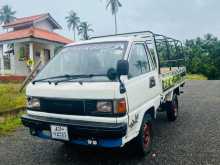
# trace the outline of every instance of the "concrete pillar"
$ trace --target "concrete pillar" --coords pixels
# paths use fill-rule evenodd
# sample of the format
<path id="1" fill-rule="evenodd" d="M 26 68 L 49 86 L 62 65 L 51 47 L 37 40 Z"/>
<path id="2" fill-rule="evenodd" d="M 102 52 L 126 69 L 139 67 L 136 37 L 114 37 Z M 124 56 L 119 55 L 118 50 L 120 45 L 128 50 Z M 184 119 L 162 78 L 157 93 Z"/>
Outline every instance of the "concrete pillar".
<path id="1" fill-rule="evenodd" d="M 4 65 L 3 52 L 3 45 L 0 45 L 0 74 L 4 74 Z"/>
<path id="2" fill-rule="evenodd" d="M 50 58 L 53 58 L 55 54 L 54 55 L 55 51 L 55 47 L 56 46 L 52 45 L 50 47 Z"/>
<path id="3" fill-rule="evenodd" d="M 15 65 L 15 57 L 16 59 L 15 54 L 10 54 L 10 60 L 11 68 L 11 72 L 12 74 L 16 74 Z"/>
<path id="4" fill-rule="evenodd" d="M 30 42 L 29 45 L 29 57 L 32 62 L 34 62 L 34 56 L 33 43 Z M 34 67 L 34 66 L 33 63 L 30 67 L 32 71 Z"/>
<path id="5" fill-rule="evenodd" d="M 44 49 L 42 47 L 40 50 L 40 59 L 42 63 L 41 62 L 42 66 L 45 62 L 44 55 Z"/>
<path id="6" fill-rule="evenodd" d="M 4 72 L 3 74 L 7 74 L 11 71 L 9 70 L 6 68 L 5 69 L 4 58 L 4 57 L 6 54 L 5 53 L 8 49 L 7 45 L 8 46 L 7 44 L 3 44 L 3 48 L 2 55 L 3 59 L 2 57 L 3 61 L 3 66 L 4 64 L 3 68 Z M 10 60 L 10 68 L 11 66 L 11 58 Z"/>

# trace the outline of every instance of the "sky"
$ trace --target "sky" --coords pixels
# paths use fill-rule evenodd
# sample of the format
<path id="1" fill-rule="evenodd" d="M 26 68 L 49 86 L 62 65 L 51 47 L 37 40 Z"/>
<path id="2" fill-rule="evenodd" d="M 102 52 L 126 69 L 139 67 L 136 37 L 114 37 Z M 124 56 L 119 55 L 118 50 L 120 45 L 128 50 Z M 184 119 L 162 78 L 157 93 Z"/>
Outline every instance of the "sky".
<path id="1" fill-rule="evenodd" d="M 182 40 L 194 38 L 198 36 L 203 36 L 207 33 L 211 33 L 219 37 L 220 33 L 220 0 L 120 0 L 123 6 L 120 9 L 118 13 L 118 25 L 119 33 L 137 31 L 150 30 L 156 33 L 160 33 L 174 38 Z M 106 0 L 0 0 L 0 7 L 7 4 L 17 11 L 16 17 L 21 17 L 44 13 L 50 13 L 55 20 L 64 28 L 58 31 L 57 32 L 69 38 L 73 38 L 73 32 L 68 30 L 65 18 L 70 10 L 74 10 L 80 17 L 82 21 L 87 21 L 95 31 L 92 35 L 99 35 L 114 34 L 114 18 L 111 14 L 111 10 L 106 10 Z"/>

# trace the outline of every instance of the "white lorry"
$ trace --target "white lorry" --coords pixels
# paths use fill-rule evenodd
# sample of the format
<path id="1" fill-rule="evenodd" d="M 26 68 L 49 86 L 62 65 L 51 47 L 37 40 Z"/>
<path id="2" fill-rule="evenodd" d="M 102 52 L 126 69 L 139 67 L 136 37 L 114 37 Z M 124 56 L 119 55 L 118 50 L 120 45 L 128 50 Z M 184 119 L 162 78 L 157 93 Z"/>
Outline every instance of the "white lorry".
<path id="1" fill-rule="evenodd" d="M 110 148 L 121 147 L 132 140 L 140 153 L 146 154 L 150 151 L 152 143 L 152 120 L 156 118 L 159 111 L 166 111 L 168 120 L 175 121 L 178 115 L 178 97 L 181 93 L 181 88 L 185 82 L 186 69 L 184 66 L 184 59 L 181 42 L 165 36 L 153 33 L 148 31 L 98 37 L 68 45 L 46 65 L 33 81 L 26 87 L 27 103 L 27 114 L 22 116 L 22 121 L 25 126 L 30 128 L 31 135 L 43 138 L 57 140 L 76 144 Z"/>

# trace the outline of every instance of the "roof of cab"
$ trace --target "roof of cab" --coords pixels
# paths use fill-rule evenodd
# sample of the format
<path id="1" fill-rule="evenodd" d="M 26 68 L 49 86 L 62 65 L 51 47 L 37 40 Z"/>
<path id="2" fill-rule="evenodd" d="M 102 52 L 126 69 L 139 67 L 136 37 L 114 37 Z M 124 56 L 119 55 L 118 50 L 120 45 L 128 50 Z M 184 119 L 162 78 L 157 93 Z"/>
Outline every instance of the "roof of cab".
<path id="1" fill-rule="evenodd" d="M 130 42 L 141 41 L 145 41 L 146 39 L 139 37 L 119 37 L 113 36 L 115 37 L 106 37 L 96 38 L 84 41 L 81 41 L 69 44 L 66 46 L 71 46 L 85 44 L 97 43 L 108 42 L 116 42 L 123 41 L 121 42 L 125 41 Z"/>

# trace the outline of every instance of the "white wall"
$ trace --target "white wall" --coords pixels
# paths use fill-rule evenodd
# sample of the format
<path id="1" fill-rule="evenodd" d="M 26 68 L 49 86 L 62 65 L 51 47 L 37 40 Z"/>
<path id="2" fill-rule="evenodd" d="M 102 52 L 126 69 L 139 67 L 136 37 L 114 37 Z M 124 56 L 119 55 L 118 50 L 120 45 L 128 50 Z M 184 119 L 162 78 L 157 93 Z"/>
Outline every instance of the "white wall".
<path id="1" fill-rule="evenodd" d="M 26 76 L 29 74 L 29 70 L 28 68 L 25 60 L 20 61 L 19 58 L 20 48 L 22 47 L 26 47 L 26 51 L 28 49 L 30 49 L 26 46 L 28 46 L 28 42 L 26 45 L 22 43 L 15 43 L 14 45 L 14 49 L 15 55 L 11 55 L 11 70 L 4 70 L 4 71 L 0 69 L 0 75 L 1 74 L 9 74 L 22 76 Z M 41 59 L 43 63 L 42 64 L 42 65 L 46 64 L 44 53 L 44 49 L 49 49 L 50 51 L 51 59 L 54 55 L 54 52 L 55 46 L 50 44 L 40 44 L 34 43 L 33 48 L 34 48 L 34 52 L 33 50 L 35 65 Z M 1 44 L 0 46 L 0 60 L 2 56 L 3 58 L 3 47 Z M 36 56 L 37 52 L 40 52 L 40 57 L 38 57 Z M 6 52 L 7 45 L 4 45 L 4 52 L 5 50 Z M 0 68 L 1 68 L 1 62 L 0 64 Z M 4 67 L 3 64 L 2 67 Z"/>
<path id="2" fill-rule="evenodd" d="M 20 43 L 16 43 L 14 49 L 15 47 L 14 51 L 15 49 L 14 62 L 14 73 L 12 74 L 16 75 L 20 75 L 23 76 L 28 75 L 28 69 L 25 61 L 19 61 L 19 53 L 20 47 L 24 46 L 24 45 Z"/>
<path id="3" fill-rule="evenodd" d="M 53 27 L 52 26 L 48 21 L 49 20 L 43 20 L 41 21 L 40 21 L 34 24 L 34 27 L 39 28 L 50 31 L 53 31 Z"/>

